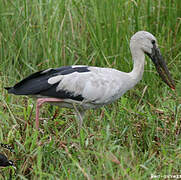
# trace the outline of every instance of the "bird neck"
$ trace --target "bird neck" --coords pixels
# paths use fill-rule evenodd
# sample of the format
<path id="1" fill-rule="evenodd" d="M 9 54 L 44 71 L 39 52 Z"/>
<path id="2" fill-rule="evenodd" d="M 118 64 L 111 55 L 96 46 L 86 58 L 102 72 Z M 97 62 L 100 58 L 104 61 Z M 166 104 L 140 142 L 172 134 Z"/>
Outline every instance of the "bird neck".
<path id="1" fill-rule="evenodd" d="M 132 53 L 133 63 L 134 61 L 133 69 L 130 73 L 130 75 L 134 82 L 134 84 L 137 84 L 142 78 L 144 70 L 145 55 L 144 52 L 140 49 L 133 49 L 135 50 L 131 51 Z"/>

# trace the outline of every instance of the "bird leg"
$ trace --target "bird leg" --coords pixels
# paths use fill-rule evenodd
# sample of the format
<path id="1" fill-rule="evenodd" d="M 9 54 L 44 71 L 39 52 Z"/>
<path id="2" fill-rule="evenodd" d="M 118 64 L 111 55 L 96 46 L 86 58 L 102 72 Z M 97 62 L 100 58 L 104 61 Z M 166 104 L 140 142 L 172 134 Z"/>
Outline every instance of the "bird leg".
<path id="1" fill-rule="evenodd" d="M 76 116 L 79 121 L 79 128 L 81 128 L 83 123 L 83 119 L 85 114 L 85 110 L 81 109 L 82 108 L 77 108 L 77 107 L 74 103 L 73 105 L 75 110 Z"/>
<path id="2" fill-rule="evenodd" d="M 62 102 L 63 100 L 64 99 L 52 98 L 39 98 L 37 99 L 36 108 L 36 128 L 38 131 L 39 125 L 39 110 L 43 103 L 50 102 Z"/>

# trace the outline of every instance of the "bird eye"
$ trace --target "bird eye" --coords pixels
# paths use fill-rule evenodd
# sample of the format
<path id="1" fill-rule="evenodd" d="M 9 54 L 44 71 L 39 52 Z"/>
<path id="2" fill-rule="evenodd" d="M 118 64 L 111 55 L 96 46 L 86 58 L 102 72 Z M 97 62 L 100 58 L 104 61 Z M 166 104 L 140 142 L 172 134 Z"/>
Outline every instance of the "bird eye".
<path id="1" fill-rule="evenodd" d="M 155 44 L 155 40 L 151 40 L 151 43 L 154 44 Z"/>

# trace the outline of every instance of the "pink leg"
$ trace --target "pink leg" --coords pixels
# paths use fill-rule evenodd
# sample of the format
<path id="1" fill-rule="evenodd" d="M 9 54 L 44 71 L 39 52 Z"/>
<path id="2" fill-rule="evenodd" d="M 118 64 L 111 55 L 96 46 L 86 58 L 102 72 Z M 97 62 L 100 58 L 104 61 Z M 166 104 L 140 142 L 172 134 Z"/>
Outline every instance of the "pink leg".
<path id="1" fill-rule="evenodd" d="M 36 110 L 36 128 L 38 131 L 39 125 L 39 110 L 43 103 L 50 102 L 62 102 L 63 100 L 64 99 L 52 98 L 39 98 L 37 99 Z"/>

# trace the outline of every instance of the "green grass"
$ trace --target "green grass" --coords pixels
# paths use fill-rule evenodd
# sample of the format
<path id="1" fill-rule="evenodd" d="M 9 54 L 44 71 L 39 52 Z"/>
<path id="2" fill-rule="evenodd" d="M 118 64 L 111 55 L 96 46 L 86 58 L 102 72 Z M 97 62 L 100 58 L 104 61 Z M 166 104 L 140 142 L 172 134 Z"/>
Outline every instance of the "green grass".
<path id="1" fill-rule="evenodd" d="M 0 178 L 8 179 L 11 171 L 14 179 L 99 179 L 149 179 L 153 175 L 180 175 L 181 147 L 181 100 L 180 96 L 181 82 L 181 5 L 180 0 L 162 0 L 158 1 L 148 0 L 116 0 L 112 1 L 106 0 L 31 0 L 16 0 L 12 1 L 2 0 L 0 7 L 0 127 L 0 142 L 14 146 L 15 153 L 6 152 L 0 147 L 0 152 L 6 153 L 9 158 L 15 161 L 17 168 L 15 177 L 15 171 L 11 168 L 0 169 Z M 41 131 L 37 132 L 35 128 L 35 114 L 34 101 L 25 97 L 19 97 L 7 94 L 4 87 L 13 85 L 20 80 L 31 73 L 45 68 L 76 64 L 82 64 L 115 68 L 129 73 L 132 67 L 132 62 L 129 47 L 129 39 L 137 30 L 147 30 L 157 37 L 161 51 L 167 61 L 169 69 L 177 84 L 176 94 L 160 81 L 153 64 L 149 61 L 145 64 L 145 71 L 143 79 L 136 87 L 128 92 L 118 101 L 113 104 L 95 111 L 88 111 L 82 129 L 78 135 L 78 125 L 71 109 L 60 109 L 48 105 L 41 110 Z"/>

